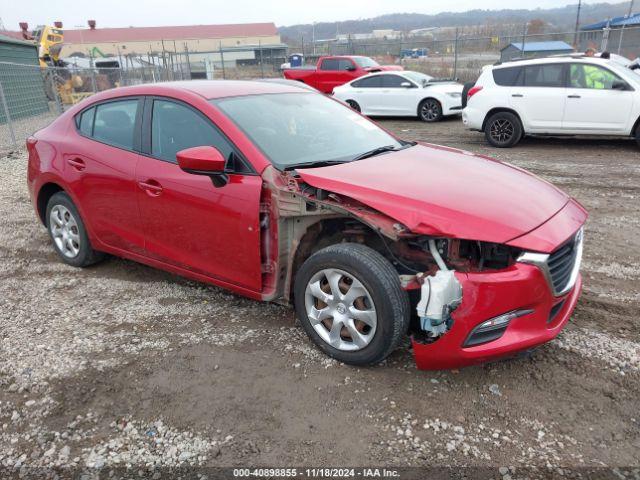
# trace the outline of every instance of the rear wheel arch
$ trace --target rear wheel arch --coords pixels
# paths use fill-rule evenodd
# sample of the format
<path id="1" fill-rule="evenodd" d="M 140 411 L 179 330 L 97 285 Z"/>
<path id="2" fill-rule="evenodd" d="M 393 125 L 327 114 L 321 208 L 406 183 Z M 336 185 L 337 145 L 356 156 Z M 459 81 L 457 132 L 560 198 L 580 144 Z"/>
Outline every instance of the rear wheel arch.
<path id="1" fill-rule="evenodd" d="M 487 120 L 492 116 L 497 113 L 506 112 L 510 113 L 516 116 L 520 122 L 521 128 L 522 126 L 522 131 L 523 135 L 525 134 L 524 127 L 521 116 L 514 109 L 505 107 L 496 107 L 487 112 L 484 118 L 482 126 L 482 131 L 484 131 L 486 124 Z"/>
<path id="2" fill-rule="evenodd" d="M 637 139 L 640 135 L 640 117 L 638 117 L 638 118 L 635 122 L 633 127 L 630 133 L 631 133 L 631 136 L 635 136 Z"/>
<path id="3" fill-rule="evenodd" d="M 59 192 L 65 192 L 64 188 L 58 184 L 54 182 L 50 182 L 43 185 L 38 191 L 36 204 L 37 206 L 37 212 L 42 224 L 46 226 L 46 211 L 48 203 L 51 197 L 55 194 Z"/>

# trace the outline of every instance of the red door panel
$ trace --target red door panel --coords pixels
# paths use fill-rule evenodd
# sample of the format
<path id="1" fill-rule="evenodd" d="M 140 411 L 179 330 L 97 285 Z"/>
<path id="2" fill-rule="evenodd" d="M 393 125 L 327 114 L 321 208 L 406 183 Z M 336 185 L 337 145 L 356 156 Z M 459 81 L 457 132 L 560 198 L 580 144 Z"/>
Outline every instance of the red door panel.
<path id="1" fill-rule="evenodd" d="M 78 135 L 77 141 L 74 142 L 74 153 L 64 154 L 63 175 L 69 182 L 86 216 L 85 220 L 98 241 L 112 247 L 140 254 L 144 253 L 144 237 L 137 204 L 138 187 L 135 181 L 135 170 L 139 154 L 100 143 Z"/>
<path id="2" fill-rule="evenodd" d="M 185 173 L 175 164 L 141 155 L 136 173 L 137 196 L 146 239 L 147 255 L 152 258 L 215 278 L 223 280 L 257 291 L 261 288 L 259 221 L 259 208 L 261 181 L 259 176 L 231 174 L 227 185 L 216 189 L 209 177 Z"/>

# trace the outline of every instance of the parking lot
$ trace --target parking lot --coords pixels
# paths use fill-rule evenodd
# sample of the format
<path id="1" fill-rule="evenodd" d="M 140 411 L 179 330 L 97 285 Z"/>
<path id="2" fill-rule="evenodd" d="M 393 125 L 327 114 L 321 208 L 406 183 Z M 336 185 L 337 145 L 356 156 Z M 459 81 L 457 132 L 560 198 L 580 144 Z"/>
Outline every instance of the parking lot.
<path id="1" fill-rule="evenodd" d="M 58 260 L 33 212 L 25 184 L 26 152 L 19 149 L 0 159 L 0 248 L 3 260 L 0 267 L 0 468 L 56 467 L 78 469 L 130 467 L 147 472 L 174 466 L 211 467 L 244 464 L 285 467 L 301 465 L 492 466 L 488 478 L 565 474 L 570 476 L 605 467 L 629 478 L 640 475 L 640 292 L 640 150 L 633 141 L 566 139 L 526 139 L 513 150 L 489 149 L 480 133 L 466 132 L 458 118 L 431 125 L 412 120 L 379 120 L 382 125 L 407 139 L 426 141 L 487 154 L 529 170 L 573 195 L 591 212 L 586 231 L 583 296 L 567 328 L 559 338 L 523 358 L 454 371 L 428 372 L 416 370 L 408 344 L 379 366 L 363 369 L 340 364 L 319 353 L 296 324 L 293 309 L 256 302 L 115 257 L 85 270 L 72 269 Z"/>

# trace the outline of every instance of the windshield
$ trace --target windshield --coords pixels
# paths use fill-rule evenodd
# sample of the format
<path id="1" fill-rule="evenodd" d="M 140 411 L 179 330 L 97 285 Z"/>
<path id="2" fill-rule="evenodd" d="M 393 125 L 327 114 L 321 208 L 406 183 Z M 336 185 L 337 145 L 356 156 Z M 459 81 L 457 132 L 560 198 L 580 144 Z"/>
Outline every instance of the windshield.
<path id="1" fill-rule="evenodd" d="M 414 82 L 419 85 L 424 85 L 433 79 L 433 77 L 419 72 L 410 71 L 402 72 L 404 76 L 408 78 Z"/>
<path id="2" fill-rule="evenodd" d="M 382 147 L 400 148 L 405 145 L 377 126 L 345 106 L 320 94 L 302 92 L 296 93 L 253 95 L 212 100 L 262 151 L 276 167 L 282 170 L 288 167 L 319 162 L 349 161 L 366 152 Z"/>
<path id="3" fill-rule="evenodd" d="M 354 57 L 353 59 L 359 66 L 363 68 L 374 67 L 378 67 L 379 65 L 377 62 L 372 59 L 368 57 Z"/>

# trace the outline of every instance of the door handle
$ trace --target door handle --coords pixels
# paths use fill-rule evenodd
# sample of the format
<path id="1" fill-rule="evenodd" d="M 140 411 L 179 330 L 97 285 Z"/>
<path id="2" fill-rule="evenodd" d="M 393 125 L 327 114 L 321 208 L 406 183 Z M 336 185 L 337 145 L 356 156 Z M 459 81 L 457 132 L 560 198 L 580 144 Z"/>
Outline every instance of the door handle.
<path id="1" fill-rule="evenodd" d="M 139 187 L 146 192 L 149 196 L 158 196 L 162 193 L 163 189 L 161 185 L 157 181 L 153 180 L 149 180 L 143 181 L 138 182 Z"/>
<path id="2" fill-rule="evenodd" d="M 581 98 L 581 96 L 579 95 L 568 95 L 568 98 L 577 99 Z"/>
<path id="3" fill-rule="evenodd" d="M 70 158 L 66 160 L 68 164 L 77 170 L 80 171 L 84 170 L 86 168 L 86 164 L 85 163 L 82 159 L 78 158 Z"/>
<path id="4" fill-rule="evenodd" d="M 525 95 L 522 94 L 512 94 L 512 97 L 521 98 Z"/>

